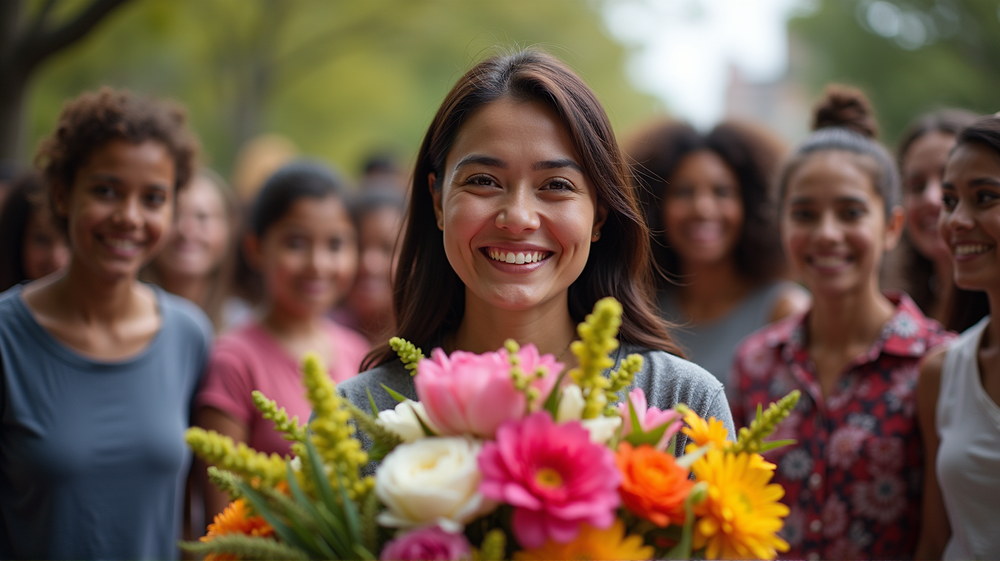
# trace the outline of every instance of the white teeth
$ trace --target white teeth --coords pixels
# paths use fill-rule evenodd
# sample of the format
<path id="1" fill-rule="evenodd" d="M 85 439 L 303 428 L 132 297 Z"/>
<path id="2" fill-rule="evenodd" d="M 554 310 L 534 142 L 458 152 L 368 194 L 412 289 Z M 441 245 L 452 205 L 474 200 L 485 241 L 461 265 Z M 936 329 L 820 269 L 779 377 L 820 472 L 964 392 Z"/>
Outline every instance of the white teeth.
<path id="1" fill-rule="evenodd" d="M 817 257 L 812 260 L 814 264 L 819 267 L 835 267 L 840 265 L 844 263 L 845 259 L 838 257 Z"/>
<path id="2" fill-rule="evenodd" d="M 545 252 L 505 252 L 492 249 L 487 253 L 491 259 L 501 262 L 513 264 L 527 264 L 539 262 L 545 257 Z"/>
<path id="3" fill-rule="evenodd" d="M 983 244 L 964 244 L 962 245 L 956 245 L 954 251 L 955 255 L 967 255 L 983 253 L 989 250 L 990 246 Z"/>
<path id="4" fill-rule="evenodd" d="M 109 245 L 117 249 L 130 249 L 136 247 L 136 245 L 134 242 L 126 240 L 118 240 L 106 239 L 105 242 Z"/>

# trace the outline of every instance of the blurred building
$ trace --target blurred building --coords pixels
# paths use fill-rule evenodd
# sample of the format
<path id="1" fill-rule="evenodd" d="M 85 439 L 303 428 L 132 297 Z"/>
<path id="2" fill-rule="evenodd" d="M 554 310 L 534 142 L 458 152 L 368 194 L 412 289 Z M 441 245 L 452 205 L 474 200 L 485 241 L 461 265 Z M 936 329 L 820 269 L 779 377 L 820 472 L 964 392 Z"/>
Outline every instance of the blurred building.
<path id="1" fill-rule="evenodd" d="M 782 77 L 772 82 L 753 82 L 745 78 L 736 66 L 730 65 L 729 78 L 725 100 L 725 117 L 730 118 L 748 119 L 766 125 L 789 143 L 794 144 L 803 139 L 809 131 L 813 100 L 807 87 L 794 78 L 803 74 L 798 70 L 803 68 L 808 57 L 801 45 L 793 39 L 789 40 L 789 68 Z"/>

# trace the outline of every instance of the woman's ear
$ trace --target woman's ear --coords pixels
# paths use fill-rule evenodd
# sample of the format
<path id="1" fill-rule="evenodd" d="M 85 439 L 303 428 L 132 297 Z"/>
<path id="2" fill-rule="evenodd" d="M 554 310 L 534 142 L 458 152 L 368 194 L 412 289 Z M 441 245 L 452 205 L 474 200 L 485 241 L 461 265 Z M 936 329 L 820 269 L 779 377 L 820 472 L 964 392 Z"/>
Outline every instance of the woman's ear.
<path id="1" fill-rule="evenodd" d="M 252 233 L 246 233 L 242 240 L 243 251 L 249 266 L 256 271 L 260 272 L 263 259 L 262 259 L 260 239 L 258 236 Z"/>
<path id="2" fill-rule="evenodd" d="M 899 206 L 895 206 L 890 212 L 886 223 L 885 242 L 885 251 L 891 251 L 896 247 L 901 237 L 905 222 L 904 210 Z"/>
<path id="3" fill-rule="evenodd" d="M 434 173 L 430 173 L 428 176 L 428 186 L 432 200 L 438 228 L 443 232 L 443 213 L 441 197 L 442 194 L 440 189 L 435 189 L 435 183 L 436 177 Z"/>
<path id="4" fill-rule="evenodd" d="M 608 212 L 607 207 L 601 204 L 598 204 L 595 215 L 594 225 L 592 231 L 592 241 L 596 242 L 601 236 L 601 230 L 607 218 Z"/>

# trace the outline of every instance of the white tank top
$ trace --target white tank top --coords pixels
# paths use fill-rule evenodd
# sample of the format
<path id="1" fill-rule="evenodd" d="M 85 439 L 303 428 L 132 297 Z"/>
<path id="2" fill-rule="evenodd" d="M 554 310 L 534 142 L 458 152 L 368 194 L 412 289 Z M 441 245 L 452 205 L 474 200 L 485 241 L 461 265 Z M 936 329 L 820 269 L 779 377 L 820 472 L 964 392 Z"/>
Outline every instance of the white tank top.
<path id="1" fill-rule="evenodd" d="M 977 353 L 982 335 L 990 320 L 988 316 L 963 333 L 946 351 L 941 376 L 940 391 L 936 408 L 936 423 L 940 442 L 936 463 L 937 475 L 952 533 L 944 553 L 944 559 L 1000 559 L 1000 408 L 985 391 L 978 366 Z"/>

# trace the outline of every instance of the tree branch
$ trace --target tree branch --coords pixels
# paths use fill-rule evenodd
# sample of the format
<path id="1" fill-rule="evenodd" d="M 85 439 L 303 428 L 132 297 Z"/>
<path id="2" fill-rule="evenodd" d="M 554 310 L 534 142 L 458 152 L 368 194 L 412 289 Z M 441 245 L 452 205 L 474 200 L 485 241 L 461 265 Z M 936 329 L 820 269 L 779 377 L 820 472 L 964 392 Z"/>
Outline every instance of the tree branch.
<path id="1" fill-rule="evenodd" d="M 29 71 L 47 57 L 80 39 L 90 31 L 113 10 L 129 0 L 95 0 L 74 18 L 54 29 L 33 35 L 28 35 L 21 38 L 18 55 L 22 62 L 22 69 Z"/>

